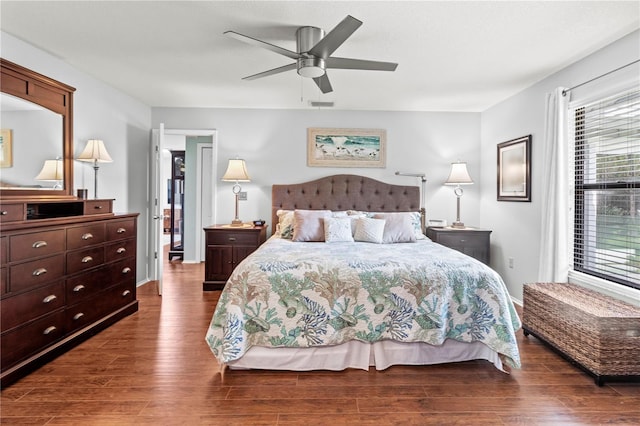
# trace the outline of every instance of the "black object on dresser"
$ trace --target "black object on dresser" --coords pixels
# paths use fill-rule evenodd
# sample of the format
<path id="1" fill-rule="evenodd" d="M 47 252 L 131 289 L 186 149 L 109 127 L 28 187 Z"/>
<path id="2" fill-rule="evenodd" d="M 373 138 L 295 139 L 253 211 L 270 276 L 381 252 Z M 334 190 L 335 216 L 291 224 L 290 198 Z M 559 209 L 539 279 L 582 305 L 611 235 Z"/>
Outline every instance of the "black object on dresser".
<path id="1" fill-rule="evenodd" d="M 1 317 L 0 354 L 1 384 L 3 388 L 12 383 L 122 318 L 137 311 L 136 288 L 136 244 L 137 214 L 112 214 L 112 200 L 68 200 L 59 201 L 30 201 L 0 200 L 0 313 Z"/>
<path id="2" fill-rule="evenodd" d="M 206 236 L 205 271 L 205 279 L 203 283 L 203 291 L 222 289 L 235 267 L 239 263 L 266 241 L 267 225 L 259 226 L 249 226 L 245 227 L 225 225 L 216 225 L 203 228 Z"/>
<path id="3" fill-rule="evenodd" d="M 433 241 L 466 254 L 488 265 L 490 261 L 490 235 L 492 231 L 475 228 L 455 228 L 445 227 L 441 228 L 429 227 L 426 231 L 426 235 Z"/>

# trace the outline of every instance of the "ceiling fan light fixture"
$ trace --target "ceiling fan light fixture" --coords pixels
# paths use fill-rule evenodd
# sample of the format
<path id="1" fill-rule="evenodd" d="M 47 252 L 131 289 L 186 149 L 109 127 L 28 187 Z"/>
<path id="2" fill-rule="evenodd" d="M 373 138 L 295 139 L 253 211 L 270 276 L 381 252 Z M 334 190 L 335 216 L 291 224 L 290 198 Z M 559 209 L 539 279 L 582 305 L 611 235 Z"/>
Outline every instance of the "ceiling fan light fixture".
<path id="1" fill-rule="evenodd" d="M 297 71 L 300 76 L 310 78 L 315 78 L 323 76 L 325 73 L 325 63 L 324 59 L 316 57 L 310 58 L 298 58 Z"/>

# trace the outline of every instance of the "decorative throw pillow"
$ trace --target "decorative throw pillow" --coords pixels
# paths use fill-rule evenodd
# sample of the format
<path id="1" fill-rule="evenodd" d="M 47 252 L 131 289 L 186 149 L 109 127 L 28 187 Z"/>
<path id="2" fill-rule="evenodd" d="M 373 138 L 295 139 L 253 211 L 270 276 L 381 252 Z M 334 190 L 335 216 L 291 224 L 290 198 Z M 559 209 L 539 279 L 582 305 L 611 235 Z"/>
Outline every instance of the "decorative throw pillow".
<path id="1" fill-rule="evenodd" d="M 341 217 L 335 218 L 324 218 L 324 235 L 326 243 L 339 242 L 352 242 L 354 241 L 351 228 L 351 219 L 347 217 Z"/>
<path id="2" fill-rule="evenodd" d="M 359 241 L 377 243 L 379 244 L 383 242 L 383 238 L 385 225 L 385 220 L 365 217 L 361 217 L 356 220 L 356 224 L 354 238 L 355 241 Z"/>
<path id="3" fill-rule="evenodd" d="M 422 232 L 421 214 L 418 212 L 376 212 L 372 213 L 368 213 L 368 217 L 378 217 L 378 215 L 385 215 L 383 218 L 387 217 L 386 215 L 393 215 L 406 216 L 410 220 L 416 240 L 427 239 L 426 235 Z"/>
<path id="4" fill-rule="evenodd" d="M 382 242 L 386 244 L 397 243 L 416 242 L 416 237 L 410 215 L 402 213 L 376 213 L 373 218 L 380 219 L 385 219 L 385 224 Z"/>
<path id="5" fill-rule="evenodd" d="M 290 210 L 279 210 L 275 213 L 278 217 L 278 223 L 276 227 L 276 234 L 285 239 L 292 239 L 293 231 L 294 211 Z"/>
<path id="6" fill-rule="evenodd" d="M 331 212 L 328 210 L 294 210 L 294 214 L 293 235 L 292 240 L 297 242 L 312 241 L 324 241 L 324 218 L 331 218 Z"/>

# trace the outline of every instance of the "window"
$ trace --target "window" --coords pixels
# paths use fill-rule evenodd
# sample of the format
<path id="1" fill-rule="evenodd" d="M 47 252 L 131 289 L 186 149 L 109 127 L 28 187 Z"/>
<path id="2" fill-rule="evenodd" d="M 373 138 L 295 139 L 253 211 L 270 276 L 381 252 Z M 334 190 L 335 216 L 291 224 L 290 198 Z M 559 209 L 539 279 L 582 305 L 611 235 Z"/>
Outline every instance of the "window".
<path id="1" fill-rule="evenodd" d="M 640 289 L 640 90 L 636 88 L 630 91 L 579 107 L 572 110 L 575 149 L 573 159 L 575 186 L 573 264 L 575 270 L 634 288 Z"/>

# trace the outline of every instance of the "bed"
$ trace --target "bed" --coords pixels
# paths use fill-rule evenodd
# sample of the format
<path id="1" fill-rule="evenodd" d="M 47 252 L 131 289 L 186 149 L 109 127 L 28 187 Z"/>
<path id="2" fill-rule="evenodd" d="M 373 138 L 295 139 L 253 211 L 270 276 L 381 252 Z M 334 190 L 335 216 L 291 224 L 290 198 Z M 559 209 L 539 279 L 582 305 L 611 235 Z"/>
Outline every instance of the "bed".
<path id="1" fill-rule="evenodd" d="M 515 334 L 521 324 L 502 279 L 495 271 L 473 258 L 430 241 L 421 232 L 419 187 L 387 184 L 367 177 L 351 175 L 334 175 L 301 184 L 274 185 L 272 189 L 272 219 L 274 234 L 259 248 L 236 267 L 221 294 L 205 338 L 222 368 L 290 370 L 340 370 L 351 368 L 383 370 L 393 365 L 423 365 L 473 360 L 487 360 L 504 372 L 506 366 L 520 368 L 520 359 Z"/>

